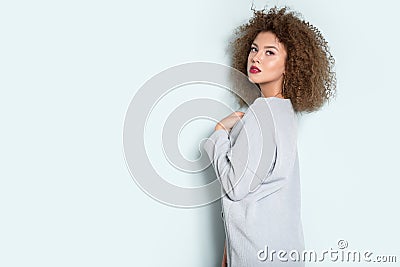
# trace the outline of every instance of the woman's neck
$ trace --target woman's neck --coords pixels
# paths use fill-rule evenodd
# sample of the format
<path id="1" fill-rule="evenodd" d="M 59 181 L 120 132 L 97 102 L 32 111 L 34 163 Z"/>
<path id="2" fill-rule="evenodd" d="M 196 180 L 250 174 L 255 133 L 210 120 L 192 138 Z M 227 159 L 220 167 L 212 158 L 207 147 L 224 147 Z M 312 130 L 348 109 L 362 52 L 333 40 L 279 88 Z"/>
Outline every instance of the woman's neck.
<path id="1" fill-rule="evenodd" d="M 282 93 L 283 89 L 283 81 L 284 80 L 280 79 L 276 81 L 271 83 L 272 82 L 261 84 L 259 84 L 261 91 L 262 95 L 265 97 L 275 97 L 284 98 Z"/>

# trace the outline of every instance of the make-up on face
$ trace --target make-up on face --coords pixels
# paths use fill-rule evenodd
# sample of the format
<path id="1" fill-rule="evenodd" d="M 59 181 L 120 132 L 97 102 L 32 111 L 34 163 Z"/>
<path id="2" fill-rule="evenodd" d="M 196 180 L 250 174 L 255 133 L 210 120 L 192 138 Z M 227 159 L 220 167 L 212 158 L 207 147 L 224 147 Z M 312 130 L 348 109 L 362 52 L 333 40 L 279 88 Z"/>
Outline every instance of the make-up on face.
<path id="1" fill-rule="evenodd" d="M 283 76 L 285 72 L 285 66 L 287 54 L 285 47 L 277 38 L 275 34 L 271 32 L 260 32 L 256 37 L 251 46 L 248 57 L 247 67 L 248 77 L 250 81 L 259 85 L 263 93 L 269 95 L 274 92 L 278 92 L 281 90 L 283 82 Z"/>

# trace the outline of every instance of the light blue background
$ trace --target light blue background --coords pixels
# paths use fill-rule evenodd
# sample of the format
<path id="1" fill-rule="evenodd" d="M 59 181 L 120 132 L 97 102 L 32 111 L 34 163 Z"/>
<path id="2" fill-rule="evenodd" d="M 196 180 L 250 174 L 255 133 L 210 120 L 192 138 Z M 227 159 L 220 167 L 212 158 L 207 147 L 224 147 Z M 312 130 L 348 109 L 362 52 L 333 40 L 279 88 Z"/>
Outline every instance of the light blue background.
<path id="1" fill-rule="evenodd" d="M 251 1 L 173 0 L 159 1 L 2 1 L 0 5 L 0 115 L 1 121 L 0 158 L 0 266 L 213 266 L 220 266 L 224 236 L 219 203 L 196 209 L 180 209 L 166 206 L 150 198 L 137 187 L 125 165 L 122 143 L 123 122 L 126 110 L 135 92 L 152 76 L 169 67 L 187 62 L 204 61 L 228 64 L 229 58 L 225 50 L 233 29 L 247 20 L 251 14 Z M 335 57 L 338 82 L 338 98 L 320 112 L 304 116 L 301 120 L 298 145 L 301 164 L 303 223 L 307 248 L 319 251 L 336 247 L 337 240 L 346 239 L 350 249 L 369 250 L 375 254 L 396 255 L 400 262 L 398 204 L 400 200 L 398 162 L 400 149 L 398 119 L 400 40 L 398 36 L 399 4 L 395 1 L 293 0 L 289 1 L 268 1 L 269 6 L 287 4 L 302 14 L 323 32 Z M 199 152 L 193 142 L 211 132 L 211 123 L 195 122 L 183 132 L 181 150 L 189 156 Z M 177 176 L 174 182 L 187 185 L 211 180 L 206 171 L 200 179 L 189 182 L 190 176 Z M 323 262 L 321 266 L 349 266 L 353 264 Z M 167 166 L 161 164 L 156 168 L 173 173 Z M 256 1 L 256 8 L 262 8 L 266 2 Z M 214 94 L 208 87 L 201 94 Z"/>

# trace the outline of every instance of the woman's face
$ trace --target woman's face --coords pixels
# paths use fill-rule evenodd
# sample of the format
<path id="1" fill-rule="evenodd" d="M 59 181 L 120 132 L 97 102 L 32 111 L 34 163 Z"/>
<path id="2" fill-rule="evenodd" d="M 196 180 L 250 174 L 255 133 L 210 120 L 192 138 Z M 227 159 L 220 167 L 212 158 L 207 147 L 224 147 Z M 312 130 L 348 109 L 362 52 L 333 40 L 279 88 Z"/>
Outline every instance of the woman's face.
<path id="1" fill-rule="evenodd" d="M 285 65 L 287 53 L 283 44 L 279 42 L 275 34 L 271 32 L 260 32 L 254 40 L 248 56 L 247 69 L 248 77 L 250 81 L 259 85 L 264 90 L 274 90 L 272 91 L 280 90 L 283 82 L 283 75 L 285 72 Z"/>

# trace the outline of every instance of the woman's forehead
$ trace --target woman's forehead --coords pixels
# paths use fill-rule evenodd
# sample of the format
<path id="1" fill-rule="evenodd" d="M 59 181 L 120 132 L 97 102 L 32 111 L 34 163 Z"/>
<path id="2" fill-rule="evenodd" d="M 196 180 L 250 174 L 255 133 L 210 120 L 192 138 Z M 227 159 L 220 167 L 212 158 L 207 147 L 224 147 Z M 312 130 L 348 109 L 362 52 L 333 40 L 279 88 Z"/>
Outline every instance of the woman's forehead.
<path id="1" fill-rule="evenodd" d="M 253 44 L 257 45 L 259 47 L 264 48 L 262 47 L 269 48 L 274 48 L 274 47 L 278 50 L 280 50 L 284 48 L 284 47 L 283 43 L 281 43 L 275 34 L 269 31 L 265 31 L 258 33 L 256 37 L 253 42 Z"/>

